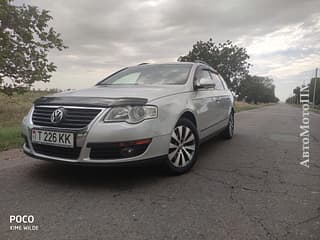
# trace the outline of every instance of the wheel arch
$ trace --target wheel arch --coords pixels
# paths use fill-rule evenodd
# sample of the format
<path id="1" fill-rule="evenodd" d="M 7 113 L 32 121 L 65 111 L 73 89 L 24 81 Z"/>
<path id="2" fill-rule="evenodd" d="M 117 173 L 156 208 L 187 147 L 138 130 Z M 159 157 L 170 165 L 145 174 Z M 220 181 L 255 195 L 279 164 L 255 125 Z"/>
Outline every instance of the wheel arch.
<path id="1" fill-rule="evenodd" d="M 192 111 L 188 110 L 187 110 L 183 112 L 182 112 L 179 117 L 178 120 L 179 122 L 179 119 L 184 118 L 185 118 L 191 121 L 195 126 L 197 129 L 198 124 L 197 123 L 197 119 L 195 115 Z"/>
<path id="2" fill-rule="evenodd" d="M 234 106 L 232 106 L 230 112 L 231 113 L 235 114 Z"/>

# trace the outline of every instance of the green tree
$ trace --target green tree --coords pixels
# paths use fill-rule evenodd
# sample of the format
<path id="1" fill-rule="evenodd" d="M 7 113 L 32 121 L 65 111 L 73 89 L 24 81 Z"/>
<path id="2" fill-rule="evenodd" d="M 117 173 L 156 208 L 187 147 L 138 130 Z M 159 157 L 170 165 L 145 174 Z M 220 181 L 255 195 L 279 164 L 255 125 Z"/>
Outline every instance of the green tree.
<path id="1" fill-rule="evenodd" d="M 320 78 L 312 78 L 309 85 L 310 101 L 311 102 L 313 102 L 313 98 L 314 88 L 315 80 L 317 80 L 316 82 L 315 103 L 316 105 L 320 105 Z"/>
<path id="2" fill-rule="evenodd" d="M 296 102 L 296 96 L 292 96 L 286 99 L 286 103 L 293 104 L 297 103 Z"/>
<path id="3" fill-rule="evenodd" d="M 309 100 L 312 104 L 313 103 L 314 85 L 316 81 L 315 101 L 315 105 L 320 105 L 320 78 L 312 78 L 310 81 L 309 85 L 308 83 L 309 89 Z M 306 86 L 304 85 L 300 86 L 302 87 L 298 86 L 292 90 L 294 95 L 290 97 L 286 100 L 287 103 L 296 104 L 300 104 L 300 89 Z"/>
<path id="4" fill-rule="evenodd" d="M 293 90 L 294 96 L 296 101 L 295 104 L 300 104 L 300 87 L 298 86 L 294 89 Z"/>
<path id="5" fill-rule="evenodd" d="M 66 48 L 59 34 L 53 28 L 48 26 L 48 23 L 52 18 L 47 10 L 41 10 L 37 7 L 27 5 L 17 6 L 13 4 L 12 0 L 0 0 L 0 91 L 9 95 L 16 91 L 18 92 L 26 88 L 30 88 L 34 82 L 39 81 L 46 82 L 50 81 L 51 73 L 55 71 L 56 67 L 53 62 L 49 62 L 48 57 L 48 53 L 50 49 L 55 49 L 62 50 Z"/>
<path id="6" fill-rule="evenodd" d="M 249 103 L 254 102 L 255 104 L 259 103 L 278 102 L 279 100 L 275 95 L 275 87 L 273 83 L 273 80 L 267 77 L 255 76 L 247 75 L 241 82 L 239 88 L 239 100 L 244 100 Z"/>
<path id="7" fill-rule="evenodd" d="M 200 60 L 204 61 L 219 72 L 227 83 L 228 87 L 232 89 L 237 93 L 241 80 L 248 74 L 249 68 L 252 64 L 248 63 L 249 56 L 247 53 L 245 48 L 239 47 L 228 40 L 224 43 L 215 44 L 211 37 L 208 42 L 199 41 L 193 45 L 192 49 L 187 55 L 178 57 L 178 61 L 187 62 L 193 62 L 196 60 Z"/>

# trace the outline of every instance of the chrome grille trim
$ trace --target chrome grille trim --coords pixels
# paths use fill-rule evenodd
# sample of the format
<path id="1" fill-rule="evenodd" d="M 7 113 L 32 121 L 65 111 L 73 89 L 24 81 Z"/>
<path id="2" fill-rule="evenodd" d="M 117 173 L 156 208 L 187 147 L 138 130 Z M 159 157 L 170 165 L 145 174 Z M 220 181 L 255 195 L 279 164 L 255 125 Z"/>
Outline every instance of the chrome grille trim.
<path id="1" fill-rule="evenodd" d="M 59 129 L 63 128 L 70 129 L 81 129 L 86 127 L 102 112 L 103 108 L 86 107 L 70 106 L 61 106 L 39 105 L 35 105 L 32 115 L 32 123 L 37 126 L 42 127 L 59 128 Z M 56 124 L 52 123 L 50 119 L 52 113 L 55 109 L 63 107 L 66 111 L 66 115 L 61 122 L 62 123 Z"/>

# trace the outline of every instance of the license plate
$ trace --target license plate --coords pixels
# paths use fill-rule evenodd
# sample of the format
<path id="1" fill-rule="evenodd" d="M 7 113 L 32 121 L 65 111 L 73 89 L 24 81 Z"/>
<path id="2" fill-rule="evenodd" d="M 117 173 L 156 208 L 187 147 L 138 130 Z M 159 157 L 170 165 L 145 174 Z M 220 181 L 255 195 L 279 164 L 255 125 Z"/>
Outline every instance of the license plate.
<path id="1" fill-rule="evenodd" d="M 36 129 L 32 129 L 32 142 L 40 144 L 52 145 L 72 148 L 74 145 L 74 134 L 72 133 L 61 132 L 53 131 L 42 130 Z"/>

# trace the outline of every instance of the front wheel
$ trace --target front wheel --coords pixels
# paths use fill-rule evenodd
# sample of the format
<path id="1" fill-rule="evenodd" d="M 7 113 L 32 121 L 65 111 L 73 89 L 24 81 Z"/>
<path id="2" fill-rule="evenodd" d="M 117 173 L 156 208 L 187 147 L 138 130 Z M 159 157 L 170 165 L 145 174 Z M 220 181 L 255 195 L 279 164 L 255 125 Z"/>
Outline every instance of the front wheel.
<path id="1" fill-rule="evenodd" d="M 179 120 L 174 129 L 171 136 L 168 154 L 167 158 L 165 160 L 165 164 L 170 173 L 175 174 L 181 174 L 186 172 L 190 170 L 196 161 L 197 159 L 199 144 L 199 138 L 197 130 L 194 124 L 188 119 L 183 118 Z"/>

